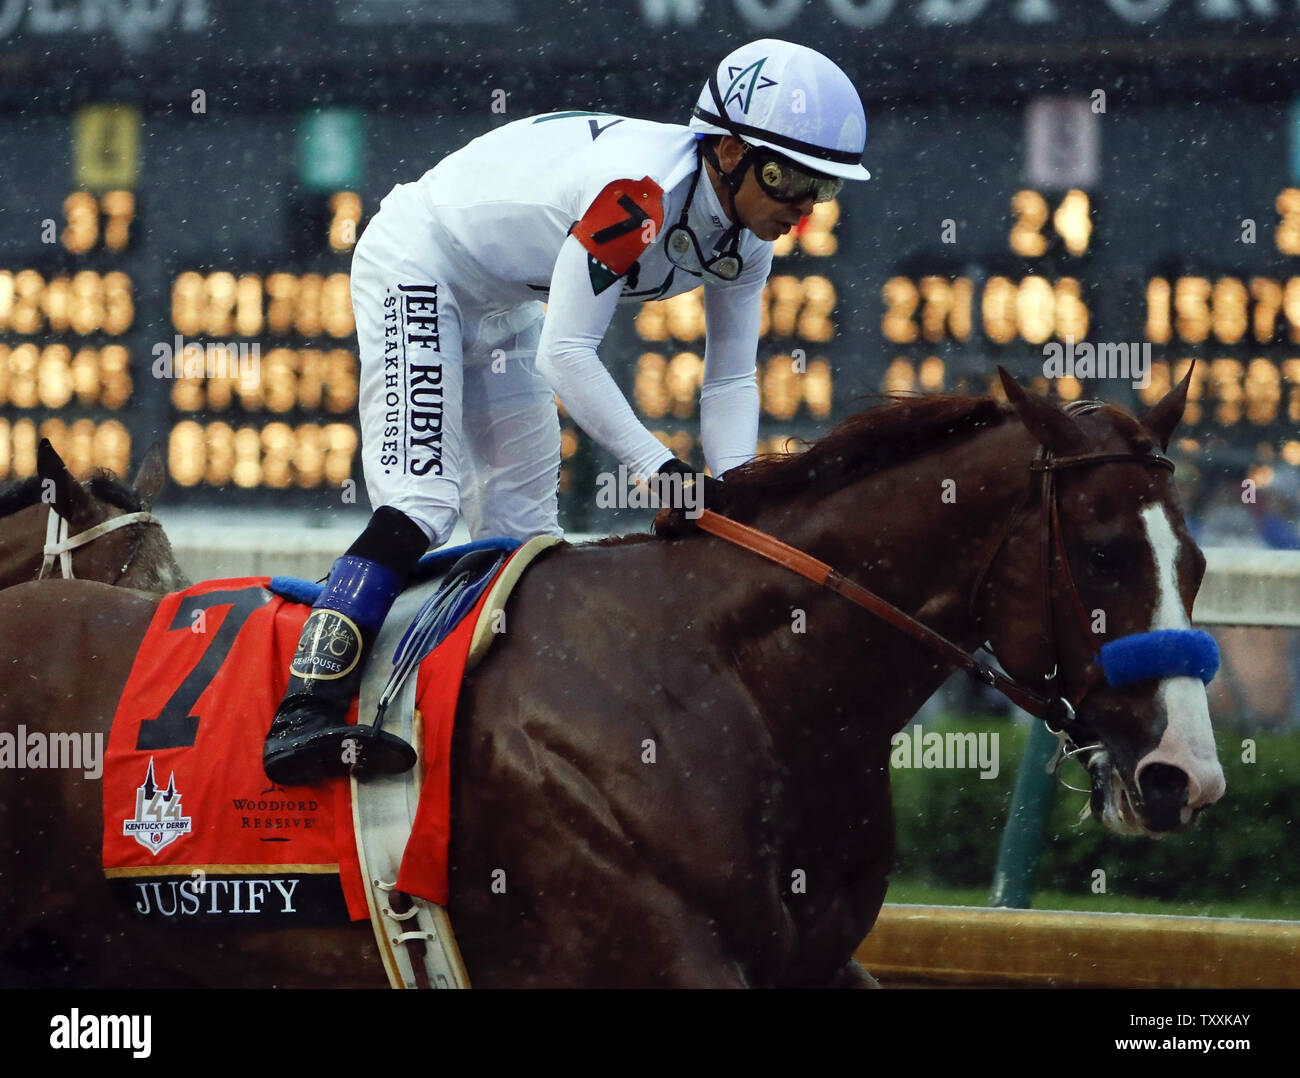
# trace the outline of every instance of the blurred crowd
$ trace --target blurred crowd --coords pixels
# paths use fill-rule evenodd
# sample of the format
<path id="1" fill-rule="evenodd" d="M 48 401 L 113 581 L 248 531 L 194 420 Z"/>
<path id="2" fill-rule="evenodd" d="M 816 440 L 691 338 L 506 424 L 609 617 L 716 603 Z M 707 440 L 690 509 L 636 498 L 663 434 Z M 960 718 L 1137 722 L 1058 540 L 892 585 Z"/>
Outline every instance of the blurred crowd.
<path id="1" fill-rule="evenodd" d="M 1272 452 L 1260 457 L 1215 446 L 1210 452 L 1180 456 L 1177 477 L 1180 498 L 1192 534 L 1201 547 L 1226 547 L 1242 549 L 1300 550 L 1300 469 Z M 1210 685 L 1211 713 L 1218 728 L 1276 730 L 1300 727 L 1300 630 L 1243 627 L 1207 626 L 1219 643 L 1222 659 L 1219 676 Z"/>

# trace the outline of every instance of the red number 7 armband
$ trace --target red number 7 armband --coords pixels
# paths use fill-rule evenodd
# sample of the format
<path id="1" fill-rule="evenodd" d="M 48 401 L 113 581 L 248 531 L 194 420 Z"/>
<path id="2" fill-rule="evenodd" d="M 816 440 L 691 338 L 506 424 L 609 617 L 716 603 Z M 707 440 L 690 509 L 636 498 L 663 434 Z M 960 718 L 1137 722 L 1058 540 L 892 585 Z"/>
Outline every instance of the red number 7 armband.
<path id="1" fill-rule="evenodd" d="M 629 270 L 639 257 L 657 238 L 663 222 L 663 191 L 652 179 L 645 177 L 640 180 L 617 180 L 606 186 L 596 198 L 581 219 L 573 225 L 571 232 L 592 257 L 620 277 Z"/>

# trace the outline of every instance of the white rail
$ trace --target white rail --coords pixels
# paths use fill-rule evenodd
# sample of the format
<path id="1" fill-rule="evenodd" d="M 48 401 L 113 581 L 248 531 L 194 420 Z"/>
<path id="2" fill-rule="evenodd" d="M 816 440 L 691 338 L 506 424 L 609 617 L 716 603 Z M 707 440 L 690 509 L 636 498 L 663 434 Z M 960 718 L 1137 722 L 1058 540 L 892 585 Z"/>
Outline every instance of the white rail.
<path id="1" fill-rule="evenodd" d="M 1204 551 L 1207 561 L 1207 571 L 1193 609 L 1194 622 L 1204 625 L 1242 625 L 1291 628 L 1300 626 L 1300 551 L 1206 547 Z"/>
<path id="2" fill-rule="evenodd" d="M 160 514 L 181 565 L 193 580 L 284 574 L 310 579 L 323 578 L 335 558 L 343 553 L 364 527 L 366 516 L 322 527 L 308 521 L 284 520 L 264 523 L 246 515 L 236 520 L 164 512 Z M 1300 628 L 1300 552 L 1212 547 L 1205 548 L 1207 571 L 1194 608 L 1194 622 L 1203 625 L 1245 625 Z M 469 540 L 462 524 L 451 539 L 452 545 Z M 597 536 L 570 534 L 570 541 L 580 541 Z"/>
<path id="3" fill-rule="evenodd" d="M 284 575 L 311 580 L 323 579 L 335 559 L 343 554 L 364 528 L 369 514 L 359 514 L 343 523 L 335 521 L 322 526 L 308 518 L 285 517 L 258 519 L 263 515 L 247 512 L 237 515 L 203 514 L 181 510 L 158 512 L 181 567 L 192 580 Z M 447 545 L 456 545 L 470 541 L 463 523 L 458 525 Z M 567 539 L 578 542 L 603 536 L 571 533 Z"/>

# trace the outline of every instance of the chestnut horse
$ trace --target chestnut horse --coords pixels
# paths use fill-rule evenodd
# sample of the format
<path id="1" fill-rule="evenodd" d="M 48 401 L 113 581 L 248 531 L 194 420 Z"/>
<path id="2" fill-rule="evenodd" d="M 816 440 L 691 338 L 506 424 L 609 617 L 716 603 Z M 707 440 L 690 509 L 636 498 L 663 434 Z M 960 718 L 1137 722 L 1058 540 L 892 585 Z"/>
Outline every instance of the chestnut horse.
<path id="1" fill-rule="evenodd" d="M 43 439 L 38 450 L 38 473 L 0 493 L 0 588 L 36 579 L 42 568 L 50 513 L 55 510 L 66 520 L 68 537 L 73 540 L 110 521 L 148 512 L 165 484 L 165 466 L 159 446 L 149 449 L 129 487 L 107 472 L 96 473 L 84 483 L 77 483 L 49 442 Z M 73 576 L 161 594 L 184 587 L 188 582 L 175 559 L 169 540 L 155 521 L 139 519 L 107 531 L 69 551 Z M 54 576 L 63 574 L 58 557 L 51 568 Z"/>
<path id="2" fill-rule="evenodd" d="M 710 535 L 644 537 L 552 548 L 526 574 L 511 600 L 508 629 L 463 687 L 453 743 L 450 917 L 475 986 L 860 986 L 872 983 L 851 957 L 873 924 L 886 893 L 894 840 L 889 774 L 891 738 L 947 676 L 952 666 L 840 596 Z M 1014 678 L 1041 687 L 1054 667 L 1067 685 L 1084 685 L 1098 645 L 1073 620 L 1063 569 L 1086 610 L 1104 610 L 1110 636 L 1186 626 L 1205 563 L 1175 505 L 1168 471 L 1145 464 L 1169 439 L 1183 413 L 1186 381 L 1139 420 L 1111 406 L 1072 415 L 1008 382 L 1011 406 L 986 398 L 907 398 L 858 415 L 798 456 L 753 462 L 727 475 L 724 511 L 819 557 L 969 650 L 986 641 Z M 139 924 L 112 904 L 100 867 L 101 787 L 78 773 L 0 771 L 0 982 L 28 985 L 382 986 L 385 982 L 369 925 L 258 931 Z M 138 593 L 80 581 L 16 586 L 0 596 L 0 731 L 24 722 L 53 731 L 105 730 L 156 602 Z M 1224 788 L 1200 679 L 1173 677 L 1119 688 L 1097 683 L 1079 704 L 1076 728 L 1092 739 L 1093 806 L 1112 830 L 1162 833 L 1183 827 Z M 1069 566 L 1040 561 L 1040 476 L 1030 465 L 1041 444 L 1062 456 L 1099 453 L 1107 459 L 1057 474 L 1060 533 Z M 1044 629 L 1044 597 L 1057 629 Z"/>

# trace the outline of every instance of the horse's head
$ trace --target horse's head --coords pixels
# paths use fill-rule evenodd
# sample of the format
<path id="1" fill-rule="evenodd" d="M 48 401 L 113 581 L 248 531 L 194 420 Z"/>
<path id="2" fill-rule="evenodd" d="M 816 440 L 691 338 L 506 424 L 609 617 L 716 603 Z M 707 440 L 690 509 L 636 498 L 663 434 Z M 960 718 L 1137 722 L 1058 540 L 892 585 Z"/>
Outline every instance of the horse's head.
<path id="1" fill-rule="evenodd" d="M 90 483 L 84 484 L 75 479 L 60 455 L 47 439 L 42 439 L 37 450 L 37 472 L 42 488 L 41 501 L 52 505 L 75 531 L 84 531 L 124 512 L 149 509 L 165 484 L 165 471 L 159 447 L 154 445 L 146 454 L 129 488 L 105 475 L 96 476 Z"/>
<path id="2" fill-rule="evenodd" d="M 1115 408 L 1088 401 L 1065 409 L 1026 391 L 1002 371 L 1007 396 L 1038 449 L 1033 463 L 1024 458 L 1031 484 L 975 595 L 975 609 L 996 656 L 1013 677 L 1073 703 L 1076 713 L 1064 724 L 1091 776 L 1091 813 L 1118 832 L 1159 834 L 1179 829 L 1222 795 L 1225 785 L 1212 734 L 1203 679 L 1211 676 L 1218 656 L 1208 636 L 1191 631 L 1190 614 L 1206 565 L 1173 498 L 1172 466 L 1162 454 L 1183 414 L 1188 385 L 1187 377 L 1140 421 Z"/>

